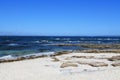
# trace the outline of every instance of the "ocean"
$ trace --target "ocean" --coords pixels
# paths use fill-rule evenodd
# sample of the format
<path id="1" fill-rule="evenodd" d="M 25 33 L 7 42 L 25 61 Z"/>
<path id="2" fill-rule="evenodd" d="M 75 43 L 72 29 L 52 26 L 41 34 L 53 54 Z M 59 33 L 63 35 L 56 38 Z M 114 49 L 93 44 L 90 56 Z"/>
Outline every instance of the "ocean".
<path id="1" fill-rule="evenodd" d="M 46 54 L 59 51 L 76 50 L 82 50 L 86 49 L 86 48 L 78 46 L 64 46 L 54 45 L 57 44 L 120 44 L 120 37 L 118 36 L 119 37 L 115 36 L 117 37 L 109 36 L 110 37 L 106 36 L 94 36 L 90 37 L 86 36 L 0 36 L 0 59 L 6 58 L 17 57 L 21 56 L 34 54 L 37 55 L 42 54 Z"/>

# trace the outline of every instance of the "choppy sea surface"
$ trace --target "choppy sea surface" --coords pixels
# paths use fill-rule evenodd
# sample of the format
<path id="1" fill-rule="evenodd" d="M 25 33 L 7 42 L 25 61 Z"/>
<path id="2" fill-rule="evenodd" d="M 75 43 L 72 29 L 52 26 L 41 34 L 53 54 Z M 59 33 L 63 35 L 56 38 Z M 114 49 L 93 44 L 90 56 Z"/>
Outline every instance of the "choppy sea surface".
<path id="1" fill-rule="evenodd" d="M 85 48 L 77 46 L 64 46 L 50 45 L 53 44 L 84 44 L 82 43 L 87 44 L 91 43 L 94 44 L 120 44 L 120 38 L 119 36 L 114 37 L 110 36 L 109 37 L 105 36 L 100 36 L 102 37 L 97 36 L 91 37 L 81 36 L 83 37 L 77 36 L 0 36 L 0 59 L 9 58 L 11 58 L 21 56 L 29 55 L 33 54 L 37 55 L 44 54 L 50 54 L 57 51 L 75 50 L 78 50 L 85 49 Z"/>

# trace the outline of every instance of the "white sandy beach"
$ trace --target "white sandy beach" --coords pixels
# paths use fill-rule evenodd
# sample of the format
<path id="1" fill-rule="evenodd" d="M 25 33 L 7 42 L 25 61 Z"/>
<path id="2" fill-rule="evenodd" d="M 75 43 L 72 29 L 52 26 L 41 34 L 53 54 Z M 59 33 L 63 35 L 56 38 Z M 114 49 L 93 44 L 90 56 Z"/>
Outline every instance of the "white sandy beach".
<path id="1" fill-rule="evenodd" d="M 120 54 L 110 53 L 90 53 L 69 53 L 71 54 L 60 55 L 62 56 L 50 57 L 40 58 L 27 60 L 21 61 L 12 62 L 8 63 L 0 63 L 0 80 L 120 80 L 120 66 L 114 67 L 110 64 L 114 63 L 114 61 L 108 61 L 107 58 L 118 55 L 120 56 Z M 94 67 L 87 64 L 91 63 L 95 63 L 93 62 L 103 62 L 109 65 L 106 66 L 96 67 Z M 60 67 L 65 63 L 69 64 L 67 65 L 69 66 Z M 80 58 L 76 58 L 76 56 L 83 56 Z M 83 57 L 86 56 L 85 58 Z M 70 65 L 71 64 L 73 65 Z"/>

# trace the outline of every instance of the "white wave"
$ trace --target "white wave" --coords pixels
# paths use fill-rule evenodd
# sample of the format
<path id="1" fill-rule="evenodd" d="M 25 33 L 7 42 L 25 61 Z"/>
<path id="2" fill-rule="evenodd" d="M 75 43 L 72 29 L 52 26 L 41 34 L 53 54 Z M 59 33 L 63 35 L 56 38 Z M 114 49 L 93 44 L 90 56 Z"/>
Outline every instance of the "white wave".
<path id="1" fill-rule="evenodd" d="M 60 38 L 56 38 L 55 40 L 60 40 Z"/>
<path id="2" fill-rule="evenodd" d="M 11 60 L 16 58 L 11 55 L 7 55 L 7 56 L 0 57 L 1 60 Z"/>
<path id="3" fill-rule="evenodd" d="M 33 43 L 42 43 L 40 41 L 36 41 Z"/>
<path id="4" fill-rule="evenodd" d="M 74 43 L 81 42 L 79 41 L 66 41 L 64 42 Z"/>
<path id="5" fill-rule="evenodd" d="M 20 45 L 15 43 L 11 43 L 7 45 L 10 46 L 15 46 Z"/>
<path id="6" fill-rule="evenodd" d="M 46 43 L 50 41 L 47 40 L 43 40 L 40 42 Z"/>
<path id="7" fill-rule="evenodd" d="M 0 60 L 15 60 L 22 57 L 26 58 L 26 59 L 30 57 L 31 56 L 35 57 L 45 55 L 49 56 L 55 53 L 56 52 L 43 52 L 41 53 L 37 53 L 24 55 L 23 56 L 13 57 L 12 55 L 8 55 L 6 56 L 0 57 Z"/>
<path id="8" fill-rule="evenodd" d="M 70 40 L 70 38 L 64 38 L 61 40 Z"/>
<path id="9" fill-rule="evenodd" d="M 45 55 L 49 56 L 50 55 L 54 54 L 56 52 L 44 52 L 40 53 L 37 53 L 24 55 L 23 57 L 27 57 L 26 58 L 30 56 L 36 56 L 34 57 Z"/>

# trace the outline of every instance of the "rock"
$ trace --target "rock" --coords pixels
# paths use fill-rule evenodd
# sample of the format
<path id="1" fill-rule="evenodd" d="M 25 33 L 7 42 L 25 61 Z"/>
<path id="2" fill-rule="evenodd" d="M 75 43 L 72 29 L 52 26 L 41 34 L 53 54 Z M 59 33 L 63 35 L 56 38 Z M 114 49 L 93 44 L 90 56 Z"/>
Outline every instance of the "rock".
<path id="1" fill-rule="evenodd" d="M 71 60 L 73 58 L 69 57 L 66 57 L 65 60 Z"/>
<path id="2" fill-rule="evenodd" d="M 86 65 L 90 65 L 89 64 L 88 62 L 78 61 L 76 62 L 79 64 Z"/>
<path id="3" fill-rule="evenodd" d="M 107 59 L 110 61 L 119 61 L 120 60 L 120 56 L 113 56 L 110 58 Z"/>
<path id="4" fill-rule="evenodd" d="M 84 50 L 81 52 L 86 53 L 100 53 L 100 50 L 94 49 L 90 49 L 92 50 Z"/>
<path id="5" fill-rule="evenodd" d="M 94 56 L 72 56 L 72 58 L 88 58 L 86 59 L 94 58 Z"/>
<path id="6" fill-rule="evenodd" d="M 103 62 L 92 62 L 94 63 L 89 63 L 90 66 L 97 67 L 102 67 L 107 66 L 109 65 Z"/>
<path id="7" fill-rule="evenodd" d="M 61 61 L 59 59 L 54 56 L 55 57 L 52 57 L 53 60 L 52 61 L 56 62 Z"/>
<path id="8" fill-rule="evenodd" d="M 68 54 L 72 52 L 70 51 L 60 51 L 62 52 L 58 52 L 53 55 L 56 56 L 60 56 L 58 55 Z"/>
<path id="9" fill-rule="evenodd" d="M 115 67 L 120 66 L 120 62 L 116 62 L 112 64 L 111 65 Z"/>
<path id="10" fill-rule="evenodd" d="M 62 63 L 60 67 L 60 68 L 71 67 L 78 67 L 77 63 L 69 62 L 64 62 L 66 63 Z"/>

